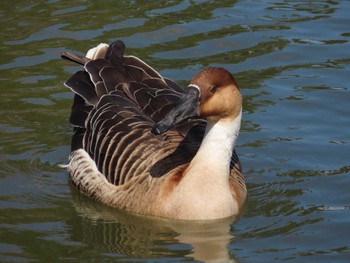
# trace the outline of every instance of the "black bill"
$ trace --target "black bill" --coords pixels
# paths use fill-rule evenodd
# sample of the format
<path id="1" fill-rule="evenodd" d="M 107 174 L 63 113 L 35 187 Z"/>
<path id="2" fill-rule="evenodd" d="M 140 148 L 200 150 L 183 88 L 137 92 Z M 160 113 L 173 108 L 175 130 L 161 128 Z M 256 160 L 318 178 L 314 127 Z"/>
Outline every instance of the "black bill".
<path id="1" fill-rule="evenodd" d="M 152 131 L 153 134 L 158 135 L 163 133 L 169 130 L 182 121 L 188 119 L 192 117 L 198 116 L 200 93 L 199 89 L 195 87 L 190 86 L 184 94 L 180 102 L 176 105 L 174 109 L 167 114 L 164 119 L 163 119 L 153 126 Z"/>

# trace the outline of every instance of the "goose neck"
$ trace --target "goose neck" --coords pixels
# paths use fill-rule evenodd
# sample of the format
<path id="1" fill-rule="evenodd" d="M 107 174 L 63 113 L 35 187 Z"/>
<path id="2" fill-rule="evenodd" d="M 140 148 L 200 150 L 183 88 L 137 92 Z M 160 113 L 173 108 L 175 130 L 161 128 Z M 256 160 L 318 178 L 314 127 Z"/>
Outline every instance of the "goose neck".
<path id="1" fill-rule="evenodd" d="M 241 123 L 241 117 L 242 113 L 240 111 L 240 114 L 234 118 L 230 119 L 221 119 L 217 121 L 208 119 L 205 135 L 202 143 L 193 161 L 196 162 L 200 159 L 202 163 L 209 163 L 216 166 L 229 166 L 233 150 L 234 149 L 239 132 Z"/>

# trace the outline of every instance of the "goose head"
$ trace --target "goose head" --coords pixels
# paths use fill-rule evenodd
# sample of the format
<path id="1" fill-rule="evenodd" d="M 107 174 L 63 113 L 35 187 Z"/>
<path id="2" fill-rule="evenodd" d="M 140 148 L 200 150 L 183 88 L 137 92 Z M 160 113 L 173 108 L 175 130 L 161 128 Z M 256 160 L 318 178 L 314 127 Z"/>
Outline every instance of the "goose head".
<path id="1" fill-rule="evenodd" d="M 231 73 L 222 68 L 208 68 L 197 74 L 191 81 L 181 99 L 174 109 L 167 114 L 164 119 L 155 124 L 152 130 L 152 134 L 161 134 L 167 131 L 176 125 L 188 119 L 196 117 L 206 118 L 210 121 L 216 122 L 223 119 L 230 120 L 234 119 L 241 113 L 242 107 L 242 100 L 239 89 L 235 80 Z"/>

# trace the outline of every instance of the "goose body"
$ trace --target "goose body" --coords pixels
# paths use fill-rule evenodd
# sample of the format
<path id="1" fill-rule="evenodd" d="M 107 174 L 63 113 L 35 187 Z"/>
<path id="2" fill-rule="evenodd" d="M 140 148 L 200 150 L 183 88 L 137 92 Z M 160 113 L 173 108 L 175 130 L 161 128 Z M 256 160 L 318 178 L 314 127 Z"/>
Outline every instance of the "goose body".
<path id="1" fill-rule="evenodd" d="M 123 42 L 117 41 L 109 45 L 102 44 L 88 52 L 86 57 L 64 52 L 61 56 L 81 64 L 85 67 L 64 83 L 75 93 L 70 120 L 74 128 L 74 132 L 68 170 L 74 184 L 81 192 L 110 206 L 136 213 L 176 219 L 203 220 L 222 218 L 237 215 L 246 198 L 246 189 L 238 157 L 234 148 L 241 124 L 242 100 L 238 87 L 232 75 L 222 68 L 209 68 L 196 75 L 191 81 L 188 88 L 183 90 L 174 82 L 163 77 L 143 61 L 133 56 L 124 55 L 125 46 Z"/>

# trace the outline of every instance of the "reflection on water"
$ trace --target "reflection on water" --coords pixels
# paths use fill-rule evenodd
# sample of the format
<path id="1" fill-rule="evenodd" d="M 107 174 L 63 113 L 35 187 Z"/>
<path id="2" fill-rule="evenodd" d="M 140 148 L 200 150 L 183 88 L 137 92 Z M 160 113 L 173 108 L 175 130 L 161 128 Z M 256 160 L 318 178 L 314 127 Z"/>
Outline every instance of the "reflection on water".
<path id="1" fill-rule="evenodd" d="M 197 221 L 196 222 L 172 220 L 141 216 L 125 213 L 103 205 L 84 196 L 72 187 L 73 205 L 77 212 L 79 217 L 73 217 L 66 221 L 66 224 L 72 227 L 71 240 L 78 240 L 88 244 L 93 247 L 100 247 L 107 253 L 118 254 L 120 258 L 131 255 L 135 258 L 146 258 L 150 259 L 160 257 L 186 257 L 205 262 L 237 262 L 230 255 L 228 248 L 230 241 L 233 237 L 230 233 L 230 227 L 235 218 L 230 218 L 205 222 Z M 170 251 L 169 247 L 174 247 Z"/>
<path id="2" fill-rule="evenodd" d="M 0 262 L 46 262 L 63 261 L 86 262 L 135 261 L 142 262 L 225 261 L 238 262 L 347 262 L 350 254 L 349 229 L 350 128 L 349 107 L 350 36 L 349 17 L 350 1 L 307 0 L 301 1 L 102 1 L 0 1 L 1 38 L 0 43 Z M 75 190 L 70 191 L 66 172 L 57 165 L 67 163 L 71 134 L 71 128 L 68 121 L 72 95 L 61 83 L 80 68 L 60 60 L 59 55 L 62 51 L 83 52 L 101 42 L 109 42 L 121 38 L 127 45 L 126 53 L 140 56 L 163 74 L 186 86 L 189 79 L 206 66 L 222 66 L 234 73 L 243 93 L 244 101 L 243 121 L 237 149 L 241 159 L 247 183 L 249 196 L 240 220 L 229 219 L 210 223 L 185 223 L 147 218 L 117 212 L 79 195 Z"/>

